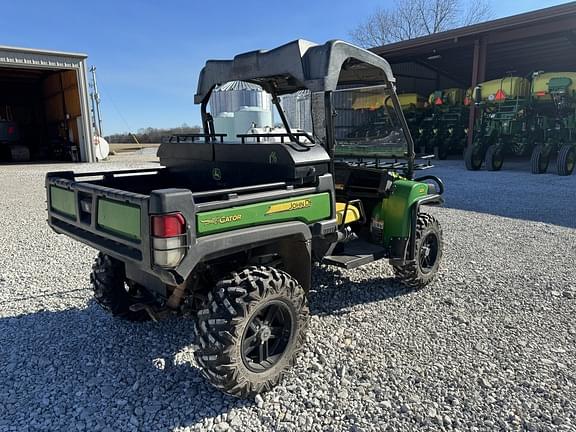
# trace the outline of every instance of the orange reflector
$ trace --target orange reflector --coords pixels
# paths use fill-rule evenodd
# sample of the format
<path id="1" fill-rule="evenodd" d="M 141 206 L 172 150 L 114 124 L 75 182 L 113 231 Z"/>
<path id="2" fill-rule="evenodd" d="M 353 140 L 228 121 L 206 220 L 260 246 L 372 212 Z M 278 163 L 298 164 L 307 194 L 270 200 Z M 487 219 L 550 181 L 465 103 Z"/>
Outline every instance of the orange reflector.
<path id="1" fill-rule="evenodd" d="M 496 93 L 495 98 L 495 100 L 498 101 L 502 101 L 506 99 L 506 95 L 504 91 L 501 89 Z"/>
<path id="2" fill-rule="evenodd" d="M 539 97 L 546 96 L 547 93 L 544 91 L 538 91 L 540 92 L 536 92 L 535 95 Z"/>
<path id="3" fill-rule="evenodd" d="M 442 105 L 443 103 L 442 99 L 439 97 L 438 96 L 435 100 L 435 105 Z"/>
<path id="4" fill-rule="evenodd" d="M 464 105 L 466 106 L 470 105 L 472 101 L 471 100 L 470 98 L 466 97 L 464 100 Z"/>

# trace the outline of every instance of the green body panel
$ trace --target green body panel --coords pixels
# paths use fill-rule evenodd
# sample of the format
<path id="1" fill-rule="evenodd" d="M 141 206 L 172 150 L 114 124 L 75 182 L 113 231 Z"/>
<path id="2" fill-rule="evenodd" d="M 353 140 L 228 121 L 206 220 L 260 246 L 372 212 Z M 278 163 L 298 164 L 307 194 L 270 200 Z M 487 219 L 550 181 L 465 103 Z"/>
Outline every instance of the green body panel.
<path id="1" fill-rule="evenodd" d="M 308 224 L 330 218 L 332 211 L 332 205 L 329 192 L 310 195 L 298 196 L 287 199 L 271 201 L 199 213 L 196 217 L 197 232 L 199 236 L 233 230 L 246 227 L 271 223 L 298 220 Z"/>
<path id="2" fill-rule="evenodd" d="M 139 207 L 134 205 L 106 199 L 100 198 L 98 202 L 97 222 L 98 228 L 109 232 L 118 236 L 133 240 L 141 240 L 141 212 Z"/>
<path id="3" fill-rule="evenodd" d="M 58 187 L 54 186 L 50 186 L 50 206 L 51 210 L 55 211 L 61 214 L 69 217 L 75 219 L 76 217 L 76 207 L 75 196 L 74 192 Z"/>
<path id="4" fill-rule="evenodd" d="M 387 198 L 382 200 L 381 206 L 377 206 L 373 212 L 373 219 L 383 227 L 383 246 L 389 246 L 391 238 L 407 238 L 410 234 L 410 228 L 412 219 L 411 212 L 412 205 L 420 199 L 428 194 L 428 184 L 407 180 L 398 180 L 394 182 L 394 188 L 391 195 Z"/>

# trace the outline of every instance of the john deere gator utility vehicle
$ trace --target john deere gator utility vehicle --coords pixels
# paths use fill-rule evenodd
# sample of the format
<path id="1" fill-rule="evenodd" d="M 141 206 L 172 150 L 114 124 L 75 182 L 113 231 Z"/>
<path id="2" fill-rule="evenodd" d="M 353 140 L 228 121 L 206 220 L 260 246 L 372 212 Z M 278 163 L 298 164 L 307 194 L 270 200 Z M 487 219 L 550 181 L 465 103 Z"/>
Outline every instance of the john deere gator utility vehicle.
<path id="1" fill-rule="evenodd" d="M 531 113 L 529 103 L 530 83 L 526 78 L 518 77 L 508 77 L 479 84 L 475 92 L 474 100 L 481 108 L 481 115 L 475 126 L 473 144 L 466 149 L 464 157 L 467 170 L 479 170 L 484 162 L 487 170 L 496 171 L 502 169 L 505 155 L 529 155 L 534 143 L 534 138 L 530 133 Z"/>
<path id="2" fill-rule="evenodd" d="M 196 361 L 211 383 L 229 394 L 245 397 L 270 389 L 293 363 L 304 342 L 309 315 L 308 299 L 313 261 L 349 269 L 387 258 L 399 280 L 409 287 L 422 288 L 435 278 L 442 255 L 442 230 L 434 217 L 422 211 L 424 204 L 441 204 L 442 182 L 434 176 L 414 177 L 415 170 L 427 166 L 415 162 L 413 143 L 394 88 L 395 81 L 389 64 L 377 55 L 339 40 L 320 45 L 298 40 L 272 50 L 248 52 L 229 60 L 208 61 L 200 75 L 195 101 L 201 106 L 204 133 L 167 137 L 158 150 L 162 168 L 92 173 L 56 172 L 47 174 L 48 222 L 53 229 L 100 250 L 90 277 L 96 301 L 113 316 L 138 321 L 183 314 L 195 315 Z M 228 138 L 217 132 L 207 106 L 214 87 L 236 80 L 257 84 L 271 94 L 286 132 L 273 134 L 282 142 L 264 142 L 271 134 L 246 134 Z M 278 97 L 303 90 L 311 91 L 313 130 L 296 132 L 289 127 Z M 365 127 L 365 133 L 352 139 L 351 132 Z"/>
<path id="3" fill-rule="evenodd" d="M 531 173 L 540 174 L 546 172 L 552 157 L 556 154 L 557 171 L 558 175 L 571 175 L 576 164 L 576 72 L 536 73 L 532 82 L 532 108 L 535 113 L 532 127 L 537 133 L 537 144 L 533 150 L 531 158 Z"/>

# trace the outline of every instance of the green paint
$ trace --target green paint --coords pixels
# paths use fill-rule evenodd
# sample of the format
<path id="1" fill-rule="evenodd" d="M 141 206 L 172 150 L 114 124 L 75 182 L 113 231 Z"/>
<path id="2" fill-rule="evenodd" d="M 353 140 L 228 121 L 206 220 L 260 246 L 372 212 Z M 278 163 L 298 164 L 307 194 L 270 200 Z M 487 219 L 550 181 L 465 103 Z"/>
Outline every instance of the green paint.
<path id="1" fill-rule="evenodd" d="M 310 195 L 298 196 L 287 199 L 259 203 L 200 213 L 196 217 L 197 232 L 199 236 L 270 223 L 298 220 L 308 224 L 329 218 L 331 214 L 332 205 L 329 193 L 321 193 Z"/>
<path id="2" fill-rule="evenodd" d="M 390 196 L 382 201 L 382 204 L 374 209 L 373 218 L 383 223 L 383 241 L 385 246 L 388 246 L 391 238 L 404 238 L 408 237 L 410 233 L 411 217 L 411 207 L 420 199 L 428 194 L 428 187 L 425 183 L 421 183 L 408 180 L 398 180 L 394 182 L 393 190 Z"/>
<path id="3" fill-rule="evenodd" d="M 54 186 L 50 186 L 50 206 L 51 210 L 71 218 L 76 219 L 76 206 L 75 195 L 72 191 L 58 187 Z"/>
<path id="4" fill-rule="evenodd" d="M 100 198 L 98 202 L 97 222 L 98 228 L 116 235 L 133 240 L 141 240 L 141 212 L 139 207 L 134 205 L 106 199 Z"/>

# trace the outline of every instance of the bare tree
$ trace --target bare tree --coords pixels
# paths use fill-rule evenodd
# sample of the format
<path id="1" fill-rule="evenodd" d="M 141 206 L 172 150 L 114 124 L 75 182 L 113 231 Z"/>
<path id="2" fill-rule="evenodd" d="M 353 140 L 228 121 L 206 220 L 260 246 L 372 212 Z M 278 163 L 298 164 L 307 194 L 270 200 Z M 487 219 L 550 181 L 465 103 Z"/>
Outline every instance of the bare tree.
<path id="1" fill-rule="evenodd" d="M 389 9 L 378 9 L 363 22 L 349 33 L 354 42 L 364 47 L 372 47 L 440 32 L 461 26 L 469 25 L 490 19 L 494 14 L 487 0 L 476 0 L 472 1 L 460 0 L 395 0 L 394 6 Z"/>

